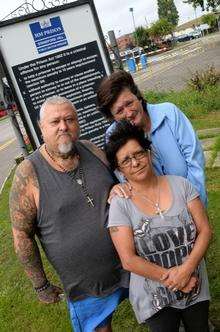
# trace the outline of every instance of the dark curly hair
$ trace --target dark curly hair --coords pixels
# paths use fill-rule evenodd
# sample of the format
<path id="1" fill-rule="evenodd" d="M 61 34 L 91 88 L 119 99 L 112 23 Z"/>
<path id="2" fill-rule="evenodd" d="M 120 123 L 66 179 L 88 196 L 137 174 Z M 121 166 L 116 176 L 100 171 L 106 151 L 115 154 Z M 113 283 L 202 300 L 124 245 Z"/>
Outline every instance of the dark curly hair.
<path id="1" fill-rule="evenodd" d="M 105 145 L 105 150 L 106 156 L 112 170 L 115 170 L 117 167 L 117 161 L 116 154 L 120 148 L 121 148 L 130 140 L 136 140 L 144 150 L 150 150 L 150 147 L 151 143 L 145 136 L 145 134 L 143 130 L 131 124 L 129 121 L 125 120 L 120 120 L 122 121 L 117 122 L 114 130 L 111 134 L 108 139 L 108 141 Z"/>
<path id="2" fill-rule="evenodd" d="M 146 103 L 140 91 L 134 81 L 130 73 L 122 70 L 118 70 L 110 75 L 110 76 L 103 79 L 98 89 L 97 94 L 97 108 L 106 118 L 111 119 L 113 118 L 110 109 L 124 89 L 129 89 L 142 103 L 144 110 L 146 107 Z"/>

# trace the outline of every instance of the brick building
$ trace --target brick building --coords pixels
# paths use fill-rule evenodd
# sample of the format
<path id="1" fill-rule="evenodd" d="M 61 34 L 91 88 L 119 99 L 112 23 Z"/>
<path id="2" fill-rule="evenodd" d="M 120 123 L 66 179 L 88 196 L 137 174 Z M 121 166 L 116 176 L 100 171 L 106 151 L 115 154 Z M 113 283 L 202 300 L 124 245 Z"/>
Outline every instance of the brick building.
<path id="1" fill-rule="evenodd" d="M 125 34 L 125 35 L 118 37 L 117 40 L 118 47 L 120 51 L 124 51 L 128 49 L 130 49 L 134 47 L 134 43 L 133 36 L 132 34 Z"/>

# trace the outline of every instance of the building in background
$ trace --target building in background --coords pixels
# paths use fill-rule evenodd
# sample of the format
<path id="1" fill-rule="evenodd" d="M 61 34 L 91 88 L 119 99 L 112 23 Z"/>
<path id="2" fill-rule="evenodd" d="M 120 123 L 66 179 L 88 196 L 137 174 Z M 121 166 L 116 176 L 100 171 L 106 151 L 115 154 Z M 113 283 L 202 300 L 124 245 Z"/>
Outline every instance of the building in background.
<path id="1" fill-rule="evenodd" d="M 118 47 L 120 51 L 124 51 L 130 49 L 132 49 L 134 46 L 134 40 L 132 32 L 131 34 L 126 34 L 121 36 L 117 38 L 117 41 Z"/>

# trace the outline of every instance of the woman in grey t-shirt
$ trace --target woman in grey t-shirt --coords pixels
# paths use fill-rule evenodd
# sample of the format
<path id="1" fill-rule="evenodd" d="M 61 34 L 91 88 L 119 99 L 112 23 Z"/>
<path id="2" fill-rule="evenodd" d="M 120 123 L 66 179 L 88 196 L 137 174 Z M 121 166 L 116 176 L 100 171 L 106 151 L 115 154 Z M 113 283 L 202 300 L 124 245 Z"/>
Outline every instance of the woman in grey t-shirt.
<path id="1" fill-rule="evenodd" d="M 209 296 L 208 281 L 204 259 L 203 259 L 211 237 L 211 231 L 205 210 L 196 191 L 189 181 L 181 177 L 169 175 L 165 176 L 158 176 L 154 174 L 151 163 L 150 142 L 144 137 L 144 133 L 126 121 L 118 122 L 116 129 L 110 137 L 105 150 L 112 169 L 118 169 L 126 178 L 131 187 L 131 199 L 116 197 L 111 201 L 108 225 L 112 239 L 125 269 L 131 272 L 129 295 L 130 300 L 139 323 L 146 322 L 152 332 L 178 332 L 181 319 L 187 332 L 208 332 L 208 311 L 210 295 Z"/>

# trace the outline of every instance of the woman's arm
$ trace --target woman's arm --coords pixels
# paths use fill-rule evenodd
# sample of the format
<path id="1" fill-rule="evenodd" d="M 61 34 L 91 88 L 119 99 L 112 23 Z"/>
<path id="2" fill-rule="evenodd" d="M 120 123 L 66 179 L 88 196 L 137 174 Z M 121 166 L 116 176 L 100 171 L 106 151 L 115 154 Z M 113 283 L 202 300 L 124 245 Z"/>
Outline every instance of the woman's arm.
<path id="1" fill-rule="evenodd" d="M 204 154 L 201 145 L 194 129 L 193 128 L 191 123 L 187 117 L 174 105 L 174 109 L 173 118 L 175 127 L 174 132 L 175 138 L 176 136 L 177 141 L 186 161 L 187 167 L 187 179 L 195 186 L 198 191 L 200 195 L 201 199 L 205 206 L 207 206 L 207 197 L 205 183 L 205 163 Z"/>
<path id="2" fill-rule="evenodd" d="M 150 262 L 143 258 L 137 255 L 135 250 L 133 234 L 131 227 L 127 226 L 109 226 L 110 233 L 112 240 L 121 260 L 123 268 L 126 270 L 147 278 L 157 281 L 161 282 L 161 278 L 167 271 L 167 269 Z M 166 287 L 166 279 L 162 282 Z"/>
<path id="3" fill-rule="evenodd" d="M 187 283 L 199 264 L 201 260 L 204 256 L 208 247 L 212 235 L 212 231 L 208 221 L 208 217 L 201 201 L 198 197 L 188 203 L 187 205 L 196 226 L 197 231 L 197 235 L 195 243 L 193 248 L 190 254 L 182 265 L 169 269 L 168 273 L 165 274 L 164 277 L 167 281 L 172 289 L 182 289 Z"/>
<path id="4" fill-rule="evenodd" d="M 208 217 L 206 212 L 204 206 L 199 197 L 197 197 L 188 203 L 188 208 L 191 214 L 197 229 L 197 235 L 195 243 L 191 253 L 190 254 L 187 259 L 183 264 L 184 265 L 193 273 L 199 264 L 201 260 L 204 256 L 208 248 L 212 235 L 212 230 L 208 220 Z"/>

